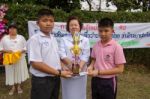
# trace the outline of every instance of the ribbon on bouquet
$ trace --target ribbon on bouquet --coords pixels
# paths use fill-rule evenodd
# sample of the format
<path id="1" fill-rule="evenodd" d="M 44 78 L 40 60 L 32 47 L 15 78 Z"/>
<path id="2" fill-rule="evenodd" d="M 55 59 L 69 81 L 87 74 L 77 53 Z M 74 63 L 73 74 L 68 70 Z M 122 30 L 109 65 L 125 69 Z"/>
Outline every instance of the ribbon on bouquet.
<path id="1" fill-rule="evenodd" d="M 4 53 L 3 56 L 3 65 L 10 65 L 15 64 L 21 59 L 22 53 L 19 51 L 11 53 Z"/>

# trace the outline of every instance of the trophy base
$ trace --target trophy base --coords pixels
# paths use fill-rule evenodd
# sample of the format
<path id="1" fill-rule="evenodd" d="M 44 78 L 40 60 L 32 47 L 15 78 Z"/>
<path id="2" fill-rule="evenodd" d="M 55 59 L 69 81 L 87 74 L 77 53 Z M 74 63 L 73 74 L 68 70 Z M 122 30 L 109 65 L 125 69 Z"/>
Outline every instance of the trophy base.
<path id="1" fill-rule="evenodd" d="M 73 64 L 72 67 L 72 71 L 74 76 L 75 76 L 79 75 L 79 71 L 80 67 L 79 69 L 79 64 Z"/>

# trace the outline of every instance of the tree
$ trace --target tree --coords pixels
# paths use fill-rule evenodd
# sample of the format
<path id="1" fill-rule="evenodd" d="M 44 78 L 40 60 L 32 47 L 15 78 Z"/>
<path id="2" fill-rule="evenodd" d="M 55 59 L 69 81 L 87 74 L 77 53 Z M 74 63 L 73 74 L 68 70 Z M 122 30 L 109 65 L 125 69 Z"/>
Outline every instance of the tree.
<path id="1" fill-rule="evenodd" d="M 48 6 L 50 8 L 56 9 L 54 8 L 62 9 L 67 12 L 69 12 L 75 9 L 79 9 L 80 7 L 80 0 L 36 0 L 36 4 L 42 5 L 40 4 Z"/>
<path id="2" fill-rule="evenodd" d="M 92 6 L 91 4 L 92 0 L 86 0 L 89 6 L 89 9 L 91 12 Z"/>

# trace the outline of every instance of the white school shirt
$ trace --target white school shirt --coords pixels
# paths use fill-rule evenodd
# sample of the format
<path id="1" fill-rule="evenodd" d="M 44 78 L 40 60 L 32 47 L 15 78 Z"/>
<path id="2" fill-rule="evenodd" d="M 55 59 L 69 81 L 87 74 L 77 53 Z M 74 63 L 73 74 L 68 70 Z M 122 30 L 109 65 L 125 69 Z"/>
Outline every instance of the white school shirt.
<path id="1" fill-rule="evenodd" d="M 38 31 L 38 33 L 32 36 L 29 40 L 27 45 L 28 51 L 29 62 L 33 61 L 38 62 L 42 62 L 53 68 L 57 70 L 60 69 L 61 69 L 60 60 L 60 58 L 58 52 L 58 45 L 55 37 L 51 34 L 49 35 L 51 36 L 47 36 L 40 31 Z M 42 72 L 32 67 L 32 64 L 30 67 L 30 71 L 33 75 L 38 77 L 53 76 L 53 75 Z"/>
<path id="2" fill-rule="evenodd" d="M 14 52 L 19 51 L 26 50 L 26 42 L 25 38 L 21 35 L 18 35 L 18 33 L 15 39 L 11 39 L 10 36 L 11 35 L 6 35 L 1 39 L 0 44 L 0 51 L 3 50 L 12 50 Z"/>
<path id="3" fill-rule="evenodd" d="M 61 59 L 68 58 L 73 61 L 74 60 L 74 56 L 72 52 L 71 53 L 71 49 L 74 45 L 73 44 L 73 40 L 72 35 L 67 35 L 61 39 L 59 45 L 59 54 L 61 58 Z M 85 37 L 80 35 L 80 39 L 79 46 L 81 48 L 81 52 L 79 56 L 79 60 L 81 60 L 87 62 L 88 62 L 90 54 L 90 46 L 89 39 Z"/>

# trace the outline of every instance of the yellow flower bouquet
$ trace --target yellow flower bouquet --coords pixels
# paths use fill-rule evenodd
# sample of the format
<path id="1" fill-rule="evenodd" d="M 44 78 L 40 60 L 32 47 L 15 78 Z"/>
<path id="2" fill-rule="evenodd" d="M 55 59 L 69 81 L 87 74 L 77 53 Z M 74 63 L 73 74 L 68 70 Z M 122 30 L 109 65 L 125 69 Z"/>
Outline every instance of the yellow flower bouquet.
<path id="1" fill-rule="evenodd" d="M 3 56 L 3 65 L 10 65 L 15 64 L 20 60 L 22 53 L 19 51 L 11 53 L 4 53 Z"/>

